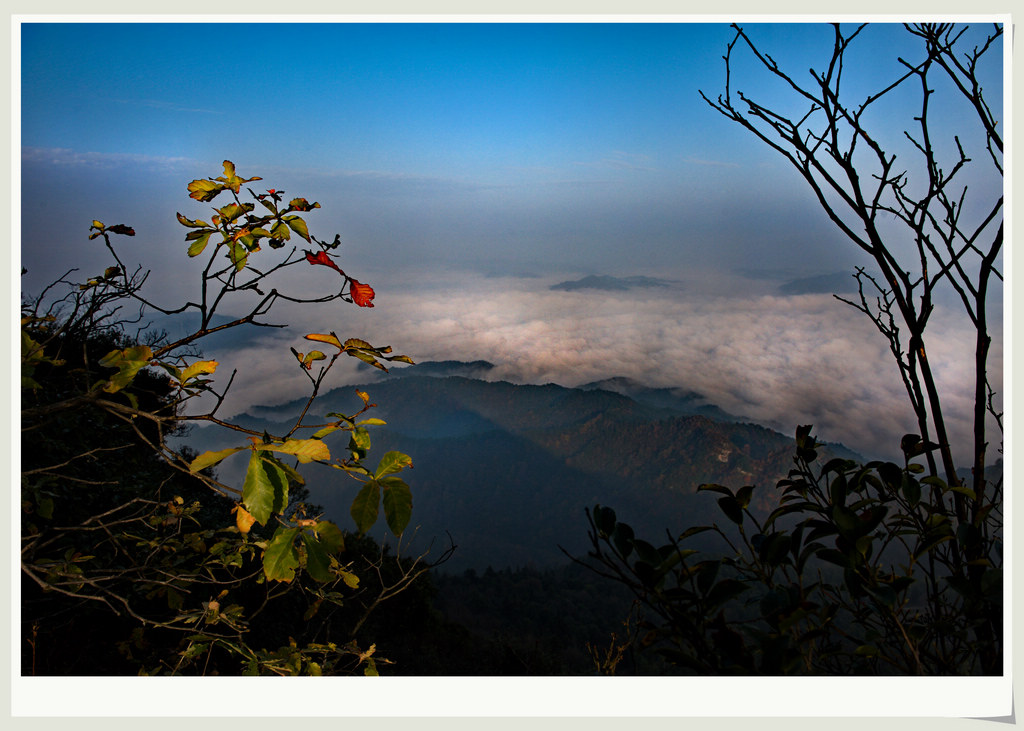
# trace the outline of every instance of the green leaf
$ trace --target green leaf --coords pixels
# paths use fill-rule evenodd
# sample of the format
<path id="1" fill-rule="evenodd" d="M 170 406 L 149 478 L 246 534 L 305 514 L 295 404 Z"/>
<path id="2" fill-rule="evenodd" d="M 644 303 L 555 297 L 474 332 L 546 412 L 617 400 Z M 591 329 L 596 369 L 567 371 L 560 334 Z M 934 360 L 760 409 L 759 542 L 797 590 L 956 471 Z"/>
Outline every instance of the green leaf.
<path id="1" fill-rule="evenodd" d="M 358 576 L 350 572 L 341 569 L 340 573 L 343 580 L 346 585 L 353 589 L 357 589 L 359 586 L 359 580 Z"/>
<path id="2" fill-rule="evenodd" d="M 288 488 L 288 480 L 284 469 L 274 458 L 254 449 L 250 458 L 243 489 L 242 502 L 244 506 L 261 525 L 265 525 L 273 513 L 282 511 L 287 504 Z"/>
<path id="3" fill-rule="evenodd" d="M 211 234 L 217 231 L 216 229 L 210 228 L 208 229 L 204 229 L 189 231 L 185 237 L 185 241 L 194 241 L 202 237 L 207 234 Z"/>
<path id="4" fill-rule="evenodd" d="M 971 489 L 961 485 L 955 485 L 947 488 L 948 491 L 961 494 L 974 501 L 977 497 L 976 493 Z M 925 478 L 926 481 L 929 478 Z"/>
<path id="5" fill-rule="evenodd" d="M 399 472 L 405 468 L 413 466 L 411 458 L 407 455 L 397 451 L 389 451 L 382 456 L 375 473 L 375 478 L 379 479 L 383 476 Z"/>
<path id="6" fill-rule="evenodd" d="M 235 193 L 238 193 L 242 184 L 263 179 L 257 176 L 248 179 L 242 178 L 236 174 L 234 164 L 230 161 L 225 160 L 223 164 L 224 166 L 224 175 L 216 179 L 224 182 L 224 187 L 229 188 Z"/>
<path id="7" fill-rule="evenodd" d="M 913 477 L 909 474 L 905 473 L 902 480 L 902 492 L 907 501 L 912 507 L 917 505 L 920 501 L 921 495 L 921 490 L 920 483 Z"/>
<path id="8" fill-rule="evenodd" d="M 845 475 L 839 471 L 832 480 L 830 486 L 830 496 L 832 504 L 841 506 L 845 505 L 848 492 L 847 481 Z"/>
<path id="9" fill-rule="evenodd" d="M 330 521 L 319 521 L 314 528 L 314 529 L 321 543 L 328 552 L 332 554 L 337 553 L 344 550 L 344 543 L 342 531 L 336 524 Z"/>
<path id="10" fill-rule="evenodd" d="M 318 350 L 311 351 L 307 354 L 304 354 L 290 347 L 291 351 L 302 366 L 307 370 L 311 370 L 312 364 L 313 362 L 326 359 L 326 357 L 324 353 Z"/>
<path id="11" fill-rule="evenodd" d="M 728 495 L 719 499 L 718 503 L 721 509 L 729 519 L 738 525 L 742 525 L 743 519 L 743 513 L 739 503 L 733 495 Z"/>
<path id="12" fill-rule="evenodd" d="M 330 459 L 330 453 L 326 444 L 319 439 L 288 439 L 284 443 L 261 445 L 260 449 L 293 455 L 302 463 L 308 463 L 314 461 L 325 461 Z"/>
<path id="13" fill-rule="evenodd" d="M 834 505 L 832 511 L 832 517 L 841 534 L 848 535 L 855 535 L 860 533 L 861 523 L 856 514 L 852 510 L 840 505 Z"/>
<path id="14" fill-rule="evenodd" d="M 236 272 L 240 271 L 246 267 L 249 251 L 244 245 L 236 241 L 229 242 L 228 256 L 229 260 L 234 264 Z"/>
<path id="15" fill-rule="evenodd" d="M 874 537 L 871 535 L 863 535 L 855 541 L 855 547 L 859 553 L 865 557 L 865 559 L 870 559 L 873 552 L 873 543 Z"/>
<path id="16" fill-rule="evenodd" d="M 201 220 L 195 220 L 189 219 L 180 213 L 176 213 L 177 219 L 182 225 L 193 228 L 209 227 L 211 225 Z"/>
<path id="17" fill-rule="evenodd" d="M 36 509 L 38 514 L 45 519 L 53 519 L 54 502 L 52 498 L 46 497 L 42 497 L 37 500 Z"/>
<path id="18" fill-rule="evenodd" d="M 284 241 L 289 240 L 291 235 L 290 229 L 286 223 L 282 221 L 278 221 L 272 228 L 270 232 L 272 237 Z"/>
<path id="19" fill-rule="evenodd" d="M 788 534 L 782 533 L 775 533 L 768 537 L 762 545 L 760 551 L 762 560 L 769 565 L 774 566 L 778 565 L 783 562 L 790 550 L 791 546 L 791 538 Z"/>
<path id="20" fill-rule="evenodd" d="M 661 564 L 657 566 L 657 574 L 662 575 L 666 574 L 684 559 L 699 552 L 693 549 L 685 549 L 680 551 L 674 550 L 665 557 Z"/>
<path id="21" fill-rule="evenodd" d="M 304 220 L 298 216 L 284 216 L 282 219 L 291 229 L 293 231 L 308 242 L 310 239 L 307 226 Z"/>
<path id="22" fill-rule="evenodd" d="M 383 495 L 382 500 L 386 520 L 389 528 L 395 536 L 401 536 L 411 519 L 412 507 L 412 497 L 410 488 L 401 478 L 390 476 L 378 480 L 383 488 Z"/>
<path id="23" fill-rule="evenodd" d="M 397 355 L 395 356 L 390 356 L 385 358 L 386 360 L 394 362 L 401 362 L 413 365 L 415 364 L 415 361 L 410 357 L 406 355 Z"/>
<path id="24" fill-rule="evenodd" d="M 868 592 L 885 606 L 890 607 L 894 606 L 898 600 L 898 596 L 891 586 L 883 584 L 872 588 L 866 587 Z"/>
<path id="25" fill-rule="evenodd" d="M 610 537 L 617 551 L 625 558 L 629 556 L 633 549 L 633 543 L 635 536 L 633 529 L 627 524 L 617 522 L 611 532 Z"/>
<path id="26" fill-rule="evenodd" d="M 913 556 L 915 560 L 919 559 L 942 543 L 955 539 L 953 535 L 942 535 L 926 543 L 922 542 L 919 546 L 916 547 Z"/>
<path id="27" fill-rule="evenodd" d="M 735 497 L 738 503 L 741 508 L 746 508 L 749 506 L 752 496 L 753 486 L 743 486 L 737 490 Z"/>
<path id="28" fill-rule="evenodd" d="M 187 187 L 190 193 L 190 197 L 196 200 L 205 202 L 214 199 L 224 188 L 224 186 L 211 180 L 192 180 Z"/>
<path id="29" fill-rule="evenodd" d="M 713 586 L 706 596 L 706 602 L 711 607 L 723 604 L 747 590 L 748 586 L 742 582 L 734 579 L 723 579 Z"/>
<path id="30" fill-rule="evenodd" d="M 847 556 L 836 549 L 824 548 L 815 552 L 815 555 L 820 559 L 844 568 L 850 567 L 850 562 Z"/>
<path id="31" fill-rule="evenodd" d="M 703 594 L 707 594 L 718 574 L 721 562 L 717 560 L 709 560 L 698 563 L 696 581 L 698 590 Z"/>
<path id="32" fill-rule="evenodd" d="M 685 530 L 678 536 L 678 540 L 683 540 L 697 534 L 714 529 L 710 526 L 693 526 Z"/>
<path id="33" fill-rule="evenodd" d="M 214 231 L 207 231 L 201 233 L 189 247 L 186 254 L 190 257 L 195 257 L 201 254 L 205 249 L 213 232 Z"/>
<path id="34" fill-rule="evenodd" d="M 611 535 L 616 527 L 617 517 L 613 509 L 595 504 L 593 511 L 593 520 L 598 532 L 606 536 Z"/>
<path id="35" fill-rule="evenodd" d="M 295 198 L 290 201 L 289 206 L 292 210 L 305 211 L 309 211 L 321 207 L 319 203 L 315 202 L 311 205 L 306 198 Z"/>
<path id="36" fill-rule="evenodd" d="M 305 481 L 301 474 L 296 471 L 292 466 L 276 458 L 269 454 L 265 454 L 265 458 L 268 459 L 273 460 L 276 465 L 284 471 L 287 480 L 301 484 L 305 484 Z"/>
<path id="37" fill-rule="evenodd" d="M 874 505 L 861 513 L 859 519 L 861 523 L 860 530 L 861 533 L 867 533 L 873 531 L 884 519 L 888 513 L 889 509 L 887 505 Z"/>
<path id="38" fill-rule="evenodd" d="M 117 367 L 118 371 L 103 388 L 105 392 L 114 393 L 122 389 L 130 384 L 139 370 L 148 365 L 152 357 L 152 351 L 147 345 L 128 347 L 124 350 L 114 350 L 98 361 L 100 365 L 106 367 Z"/>
<path id="39" fill-rule="evenodd" d="M 382 364 L 378 362 L 375 356 L 362 350 L 354 349 L 347 349 L 345 352 L 350 356 L 357 358 L 370 365 L 386 372 L 388 371 Z"/>
<path id="40" fill-rule="evenodd" d="M 648 542 L 643 540 L 634 540 L 633 543 L 637 558 L 641 561 L 653 567 L 661 563 L 662 557 L 656 548 Z"/>
<path id="41" fill-rule="evenodd" d="M 360 426 L 371 425 L 378 426 L 382 425 L 386 425 L 387 422 L 381 419 L 377 418 L 369 418 L 356 423 Z"/>
<path id="42" fill-rule="evenodd" d="M 343 427 L 335 425 L 331 425 L 323 428 L 314 433 L 312 436 L 313 439 L 321 439 L 326 436 L 330 434 L 343 428 Z"/>
<path id="43" fill-rule="evenodd" d="M 380 494 L 380 485 L 375 479 L 366 483 L 357 495 L 350 508 L 350 513 L 360 533 L 366 533 L 375 523 L 379 514 Z"/>
<path id="44" fill-rule="evenodd" d="M 878 465 L 877 470 L 879 475 L 890 490 L 895 491 L 900 486 L 902 481 L 903 471 L 898 465 L 889 462 Z"/>
<path id="45" fill-rule="evenodd" d="M 717 492 L 731 497 L 734 494 L 730 488 L 717 484 L 702 484 L 698 486 L 697 491 L 708 491 Z"/>
<path id="46" fill-rule="evenodd" d="M 240 204 L 233 202 L 217 210 L 221 215 L 223 222 L 229 222 L 233 221 L 245 213 L 251 212 L 254 208 L 254 204 L 250 203 Z"/>
<path id="47" fill-rule="evenodd" d="M 363 427 L 358 427 L 352 430 L 348 448 L 356 459 L 363 459 L 370 448 L 370 435 L 367 429 Z"/>
<path id="48" fill-rule="evenodd" d="M 322 583 L 326 583 L 334 578 L 330 570 L 330 558 L 322 545 L 317 541 L 315 537 L 304 530 L 300 535 L 306 550 L 306 569 L 313 579 Z"/>
<path id="49" fill-rule="evenodd" d="M 294 578 L 296 569 L 300 566 L 299 554 L 295 545 L 295 538 L 300 532 L 300 528 L 289 528 L 282 525 L 278 527 L 264 552 L 263 561 L 264 572 L 268 580 L 289 582 Z"/>
<path id="50" fill-rule="evenodd" d="M 246 449 L 246 447 L 235 447 L 214 452 L 210 451 L 205 452 L 197 456 L 190 464 L 189 468 L 192 473 L 198 472 L 205 468 L 218 463 L 232 454 Z"/>

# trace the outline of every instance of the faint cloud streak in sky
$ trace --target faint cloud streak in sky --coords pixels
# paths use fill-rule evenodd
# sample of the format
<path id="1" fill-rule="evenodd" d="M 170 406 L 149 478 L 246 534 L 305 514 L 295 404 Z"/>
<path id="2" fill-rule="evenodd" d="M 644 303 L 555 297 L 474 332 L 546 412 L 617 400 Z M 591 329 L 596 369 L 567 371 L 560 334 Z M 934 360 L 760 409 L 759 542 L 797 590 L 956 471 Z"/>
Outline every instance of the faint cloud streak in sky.
<path id="1" fill-rule="evenodd" d="M 615 151 L 609 156 L 595 161 L 582 161 L 573 163 L 578 166 L 598 168 L 607 168 L 619 170 L 629 170 L 645 172 L 654 172 L 659 169 L 649 164 L 651 159 L 649 155 L 636 153 L 630 153 L 622 151 Z"/>
<path id="2" fill-rule="evenodd" d="M 225 114 L 224 110 L 192 107 L 187 106 L 174 102 L 151 99 L 113 99 L 114 102 L 128 105 L 173 112 L 192 113 L 221 115 Z"/>
<path id="3" fill-rule="evenodd" d="M 177 170 L 195 167 L 203 163 L 192 158 L 180 156 L 159 156 L 129 153 L 111 153 L 75 150 L 66 148 L 47 148 L 24 146 L 21 149 L 21 158 L 23 163 L 46 164 L 57 166 L 65 166 L 92 167 L 104 169 L 143 165 L 171 170 Z"/>
<path id="4" fill-rule="evenodd" d="M 709 160 L 690 157 L 686 157 L 683 162 L 691 164 L 710 166 L 726 167 L 731 168 L 738 168 L 742 166 L 738 163 L 729 161 Z"/>

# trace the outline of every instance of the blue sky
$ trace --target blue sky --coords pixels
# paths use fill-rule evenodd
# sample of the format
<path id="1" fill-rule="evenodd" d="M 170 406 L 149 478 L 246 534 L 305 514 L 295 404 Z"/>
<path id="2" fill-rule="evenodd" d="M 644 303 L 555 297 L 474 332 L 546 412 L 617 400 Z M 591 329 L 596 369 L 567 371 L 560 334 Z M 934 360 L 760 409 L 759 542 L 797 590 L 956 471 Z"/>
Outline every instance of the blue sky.
<path id="1" fill-rule="evenodd" d="M 355 255 L 372 246 L 381 256 L 419 266 L 443 262 L 485 270 L 608 269 L 626 246 L 658 270 L 698 266 L 729 267 L 749 260 L 751 247 L 772 246 L 775 268 L 828 268 L 845 246 L 798 185 L 779 185 L 780 161 L 700 101 L 698 88 L 715 94 L 724 80 L 721 55 L 732 34 L 726 24 L 181 24 L 32 24 L 22 27 L 22 143 L 26 150 L 25 186 L 45 178 L 48 191 L 55 178 L 93 193 L 75 196 L 87 221 L 105 211 L 145 224 L 127 198 L 134 189 L 169 200 L 185 178 L 218 175 L 221 160 L 230 159 L 249 174 L 279 172 L 277 187 L 333 201 L 323 218 L 356 245 Z M 829 29 L 816 25 L 761 25 L 757 34 L 793 60 L 831 44 Z M 68 163 L 63 167 L 36 168 L 41 159 Z M 791 236 L 795 215 L 806 235 Z M 96 168 L 113 184 L 97 186 Z"/>
<path id="2" fill-rule="evenodd" d="M 209 208 L 187 200 L 187 181 L 221 174 L 221 160 L 231 159 L 243 176 L 262 175 L 265 185 L 321 202 L 324 208 L 308 215 L 312 231 L 322 239 L 341 233 L 345 268 L 378 287 L 378 306 L 347 320 L 418 358 L 502 359 L 509 379 L 571 381 L 630 374 L 658 385 L 699 386 L 724 407 L 790 429 L 799 419 L 834 424 L 839 437 L 869 442 L 879 412 L 887 421 L 901 395 L 898 377 L 872 361 L 838 378 L 853 389 L 832 406 L 819 404 L 829 385 L 805 394 L 806 375 L 853 365 L 837 354 L 859 349 L 885 359 L 884 343 L 830 296 L 783 297 L 777 288 L 794 278 L 848 271 L 865 260 L 836 231 L 786 162 L 701 101 L 698 89 L 715 98 L 725 83 L 722 56 L 733 34 L 726 23 L 272 23 L 32 23 L 21 26 L 22 252 L 25 290 L 35 291 L 71 266 L 100 267 L 106 262 L 85 237 L 92 218 L 136 227 L 131 253 L 154 271 L 151 286 L 168 299 L 181 294 L 188 270 L 175 210 L 195 217 Z M 898 24 L 881 24 L 864 32 L 845 80 L 854 94 L 866 93 L 900 72 L 896 56 L 919 53 Z M 761 47 L 798 76 L 830 55 L 833 31 L 820 23 L 746 25 Z M 598 320 L 608 303 L 550 291 L 550 284 L 588 274 L 662 276 L 681 283 L 671 296 L 637 293 Z M 752 73 L 747 59 L 736 62 L 735 86 L 778 101 L 777 88 Z M 874 120 L 898 146 L 911 111 L 895 102 Z M 269 370 L 248 394 L 289 397 Z M 619 359 L 611 323 L 631 337 L 632 359 Z M 986 87 L 990 99 L 1000 99 L 1002 80 L 997 72 Z M 856 438 L 842 426 L 857 411 Z M 843 336 L 822 343 L 821 333 L 842 329 Z M 729 354 L 728 369 L 711 351 Z"/>
<path id="3" fill-rule="evenodd" d="M 184 150 L 200 158 L 246 153 L 280 164 L 386 170 L 411 174 L 504 181 L 510 170 L 571 164 L 600 151 L 635 150 L 678 156 L 696 118 L 704 114 L 692 104 L 696 80 L 713 72 L 728 30 L 694 25 L 398 24 L 219 24 L 102 25 L 30 25 L 23 29 L 24 144 L 90 149 L 95 152 L 180 156 Z"/>

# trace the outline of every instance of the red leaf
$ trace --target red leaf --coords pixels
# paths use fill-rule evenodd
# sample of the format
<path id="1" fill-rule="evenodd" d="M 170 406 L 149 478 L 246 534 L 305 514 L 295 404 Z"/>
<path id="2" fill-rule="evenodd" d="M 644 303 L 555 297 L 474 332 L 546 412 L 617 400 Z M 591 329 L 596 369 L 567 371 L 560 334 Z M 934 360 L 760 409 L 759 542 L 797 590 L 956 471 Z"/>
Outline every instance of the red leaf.
<path id="1" fill-rule="evenodd" d="M 361 283 L 353 279 L 350 284 L 350 294 L 354 303 L 361 307 L 373 307 L 372 299 L 376 296 L 373 288 L 369 285 Z"/>
<path id="2" fill-rule="evenodd" d="M 305 252 L 305 257 L 308 262 L 313 265 L 324 265 L 334 269 L 344 276 L 344 272 L 338 267 L 325 251 L 320 251 L 315 256 L 309 252 Z"/>

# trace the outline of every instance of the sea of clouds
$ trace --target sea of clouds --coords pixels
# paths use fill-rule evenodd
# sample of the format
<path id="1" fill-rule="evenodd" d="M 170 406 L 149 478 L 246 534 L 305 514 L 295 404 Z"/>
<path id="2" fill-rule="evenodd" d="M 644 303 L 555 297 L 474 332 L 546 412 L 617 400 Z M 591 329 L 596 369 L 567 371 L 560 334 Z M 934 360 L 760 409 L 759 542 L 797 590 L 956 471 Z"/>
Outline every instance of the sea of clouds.
<path id="1" fill-rule="evenodd" d="M 276 312 L 275 321 L 293 323 L 287 330 L 258 330 L 255 337 L 207 354 L 222 361 L 217 381 L 225 384 L 230 368 L 239 370 L 220 415 L 240 414 L 255 404 L 272 405 L 308 395 L 311 382 L 299 370 L 289 347 L 305 352 L 319 346 L 302 339 L 305 333 L 335 331 L 340 338 L 359 337 L 379 346 L 387 345 L 419 362 L 437 360 L 486 360 L 496 365 L 487 378 L 522 383 L 555 383 L 569 387 L 621 375 L 654 387 L 675 387 L 698 392 L 726 411 L 790 434 L 798 424 L 813 424 L 820 439 L 841 442 L 867 456 L 894 456 L 901 435 L 918 430 L 887 342 L 865 316 L 828 294 L 779 295 L 779 283 L 711 272 L 683 274 L 670 286 L 611 291 L 593 290 L 559 291 L 550 289 L 566 276 L 511 277 L 447 271 L 412 275 L 368 274 L 379 292 L 373 310 L 338 302 L 325 307 L 289 306 Z M 966 446 L 971 432 L 973 328 L 951 308 L 938 308 L 929 327 L 931 361 L 945 398 L 944 406 L 952 443 Z M 372 382 L 378 374 L 344 357 L 326 379 L 325 388 Z M 994 388 L 1001 391 L 1003 349 L 998 326 L 990 360 Z M 295 281 L 307 287 L 329 283 L 330 271 L 298 270 Z"/>

